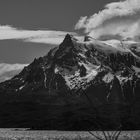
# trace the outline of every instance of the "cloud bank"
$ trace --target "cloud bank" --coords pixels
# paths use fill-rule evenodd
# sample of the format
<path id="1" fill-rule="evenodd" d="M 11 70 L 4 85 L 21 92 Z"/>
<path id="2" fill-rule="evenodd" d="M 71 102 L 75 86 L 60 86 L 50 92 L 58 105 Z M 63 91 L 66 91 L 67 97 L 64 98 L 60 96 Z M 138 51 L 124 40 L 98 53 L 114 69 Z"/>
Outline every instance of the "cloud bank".
<path id="1" fill-rule="evenodd" d="M 28 65 L 29 64 L 14 64 L 0 63 L 0 82 L 2 82 L 11 78 L 20 72 L 24 67 Z"/>
<path id="2" fill-rule="evenodd" d="M 19 39 L 24 41 L 27 42 L 41 43 L 57 45 L 61 43 L 63 40 L 65 35 L 68 33 L 72 34 L 76 36 L 77 34 L 73 32 L 58 31 L 52 30 L 24 30 L 15 28 L 8 25 L 0 25 L 0 40 L 16 39 L 19 40 Z"/>
<path id="3" fill-rule="evenodd" d="M 140 33 L 140 0 L 124 0 L 126 1 L 114 2 L 110 3 L 106 5 L 105 5 L 104 9 L 96 13 L 89 17 L 85 16 L 86 17 L 81 17 L 77 24 L 76 23 L 75 29 L 84 29 L 84 32 L 89 35 L 96 38 L 100 39 L 103 37 L 108 36 L 113 38 L 124 39 L 130 38 L 133 39 L 139 39 Z"/>
<path id="4" fill-rule="evenodd" d="M 7 25 L 0 25 L 0 40 L 22 40 L 24 42 L 41 43 L 45 44 L 58 45 L 62 42 L 66 34 L 69 33 L 73 35 L 78 37 L 76 33 L 72 32 L 61 31 L 49 30 L 26 30 L 15 28 L 11 26 Z M 14 64 L 0 63 L 0 82 L 2 82 L 11 78 L 15 75 L 19 73 L 27 64 Z"/>

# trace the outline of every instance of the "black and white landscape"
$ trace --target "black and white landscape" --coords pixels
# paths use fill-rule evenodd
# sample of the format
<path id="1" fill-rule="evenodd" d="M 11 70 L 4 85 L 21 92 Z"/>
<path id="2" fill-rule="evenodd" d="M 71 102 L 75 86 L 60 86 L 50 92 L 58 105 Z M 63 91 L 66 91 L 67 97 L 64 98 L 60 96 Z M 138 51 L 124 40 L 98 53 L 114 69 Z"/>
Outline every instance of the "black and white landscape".
<path id="1" fill-rule="evenodd" d="M 0 118 L 1 119 L 0 126 L 5 127 L 23 127 L 40 129 L 69 130 L 87 130 L 98 129 L 97 119 L 101 119 L 100 122 L 103 122 L 102 127 L 105 129 L 115 129 L 120 124 L 122 129 L 140 129 L 140 123 L 139 114 L 140 104 L 139 102 L 140 98 L 139 94 L 140 86 L 140 54 L 139 50 L 140 44 L 136 42 L 127 40 L 122 42 L 118 41 L 102 41 L 86 36 L 84 41 L 80 41 L 71 35 L 67 34 L 60 45 L 50 50 L 48 54 L 33 61 L 32 63 L 27 66 L 17 75 L 11 79 L 1 83 L 0 86 L 0 103 L 1 107 Z"/>
<path id="2" fill-rule="evenodd" d="M 115 137 L 115 134 L 104 133 L 104 131 L 110 131 L 115 130 L 119 137 L 121 130 L 140 130 L 140 38 L 140 0 L 125 0 L 121 1 L 117 0 L 97 1 L 93 1 L 87 0 L 86 2 L 81 0 L 67 2 L 63 0 L 59 3 L 53 0 L 40 1 L 32 0 L 30 2 L 13 0 L 14 4 L 7 0 L 0 3 L 0 11 L 1 21 L 0 30 L 0 128 L 28 128 L 32 130 L 47 130 L 76 131 L 97 131 L 103 132 L 104 137 Z M 10 17 L 3 14 L 8 7 Z M 88 15 L 93 16 L 83 16 L 83 12 Z M 71 29 L 72 24 L 76 27 Z M 93 132 L 89 133 L 95 137 Z M 77 17 L 79 20 L 76 24 Z M 4 129 L 1 133 L 5 133 Z M 116 135 L 116 140 L 119 138 Z M 113 138 L 108 139 L 113 140 Z"/>

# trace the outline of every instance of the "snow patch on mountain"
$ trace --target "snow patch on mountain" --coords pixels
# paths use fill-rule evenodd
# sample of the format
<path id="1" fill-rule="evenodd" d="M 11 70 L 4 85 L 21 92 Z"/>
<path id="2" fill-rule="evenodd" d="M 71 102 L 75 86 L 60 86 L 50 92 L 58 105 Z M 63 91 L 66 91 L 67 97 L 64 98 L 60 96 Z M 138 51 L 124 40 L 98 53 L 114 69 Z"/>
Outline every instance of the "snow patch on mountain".
<path id="1" fill-rule="evenodd" d="M 19 90 L 21 90 L 26 86 L 24 85 L 20 87 L 19 86 Z"/>
<path id="2" fill-rule="evenodd" d="M 140 68 L 136 67 L 137 66 L 132 66 L 133 70 L 134 69 L 136 73 L 140 73 Z"/>
<path id="3" fill-rule="evenodd" d="M 82 62 L 79 62 L 80 67 L 81 66 L 83 65 L 85 67 L 86 71 L 86 75 L 82 77 L 80 76 L 80 72 L 79 70 L 74 73 L 76 74 L 72 75 L 65 75 L 64 78 L 66 82 L 66 83 L 70 89 L 76 89 L 76 90 L 81 88 L 84 89 L 85 89 L 87 84 L 95 78 L 98 73 L 98 70 L 99 66 L 92 65 L 90 64 L 86 64 Z"/>
<path id="4" fill-rule="evenodd" d="M 109 73 L 105 75 L 102 80 L 106 83 L 110 83 L 114 78 L 114 75 L 110 73 Z"/>

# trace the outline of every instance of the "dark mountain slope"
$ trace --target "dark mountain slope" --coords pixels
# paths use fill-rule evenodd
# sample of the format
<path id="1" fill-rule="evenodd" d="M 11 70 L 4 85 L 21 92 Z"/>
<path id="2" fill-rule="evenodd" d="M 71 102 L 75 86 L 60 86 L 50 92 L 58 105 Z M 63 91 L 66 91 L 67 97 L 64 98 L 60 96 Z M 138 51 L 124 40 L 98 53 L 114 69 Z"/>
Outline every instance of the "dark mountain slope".
<path id="1" fill-rule="evenodd" d="M 100 119 L 101 127 L 108 129 L 115 128 L 120 125 L 125 129 L 140 128 L 140 121 L 139 117 L 140 113 L 139 109 L 140 105 L 139 95 L 140 85 L 140 59 L 138 53 L 139 43 L 135 44 L 135 49 L 133 44 L 126 42 L 117 46 L 112 45 L 107 42 L 94 39 L 90 37 L 86 37 L 84 42 L 79 41 L 72 36 L 67 34 L 63 42 L 58 47 L 51 49 L 47 55 L 34 60 L 30 65 L 26 67 L 17 75 L 11 79 L 0 84 L 0 127 L 25 127 L 45 129 L 78 130 L 84 130 L 98 128 L 100 127 L 95 122 Z"/>

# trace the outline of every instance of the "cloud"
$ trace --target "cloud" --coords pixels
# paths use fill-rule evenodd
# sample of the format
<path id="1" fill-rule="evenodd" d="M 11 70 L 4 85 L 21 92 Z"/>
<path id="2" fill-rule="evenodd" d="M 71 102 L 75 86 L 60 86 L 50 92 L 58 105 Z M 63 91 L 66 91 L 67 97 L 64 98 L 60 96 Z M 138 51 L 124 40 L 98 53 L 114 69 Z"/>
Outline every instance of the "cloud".
<path id="1" fill-rule="evenodd" d="M 81 17 L 77 24 L 76 23 L 75 29 L 84 29 L 86 34 L 88 34 L 93 37 L 98 38 L 105 35 L 111 35 L 116 36 L 114 35 L 120 36 L 123 38 L 121 39 L 131 38 L 135 38 L 140 35 L 140 30 L 139 32 L 140 26 L 140 0 L 124 0 L 126 1 L 114 2 L 110 3 L 106 5 L 105 5 L 104 9 L 96 13 L 89 17 L 85 16 L 86 17 Z"/>
<path id="2" fill-rule="evenodd" d="M 11 78 L 20 72 L 24 67 L 28 65 L 29 64 L 14 64 L 0 63 L 0 82 L 2 82 Z"/>
<path id="3" fill-rule="evenodd" d="M 77 35 L 76 33 L 72 32 L 59 31 L 51 30 L 26 30 L 18 29 L 8 25 L 4 25 L 2 26 L 1 24 L 0 29 L 0 40 L 16 39 L 20 39 L 26 42 L 42 43 L 49 44 L 53 44 L 57 45 L 61 43 L 63 40 L 65 35 L 68 33 L 75 35 Z"/>

